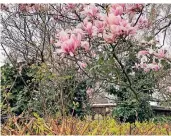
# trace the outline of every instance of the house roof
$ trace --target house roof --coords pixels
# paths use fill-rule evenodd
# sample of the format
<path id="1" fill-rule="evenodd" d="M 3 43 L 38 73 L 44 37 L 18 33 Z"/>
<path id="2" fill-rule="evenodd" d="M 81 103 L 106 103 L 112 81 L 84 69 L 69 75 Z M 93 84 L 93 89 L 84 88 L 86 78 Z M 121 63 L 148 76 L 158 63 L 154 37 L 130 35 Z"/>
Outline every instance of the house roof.
<path id="1" fill-rule="evenodd" d="M 96 107 L 100 108 L 107 107 L 115 107 L 116 105 L 116 103 L 100 103 L 102 104 L 98 103 L 100 104 L 92 104 L 91 107 Z M 155 106 L 153 105 L 151 106 L 153 110 L 155 110 L 166 111 L 171 112 L 171 107 Z"/>

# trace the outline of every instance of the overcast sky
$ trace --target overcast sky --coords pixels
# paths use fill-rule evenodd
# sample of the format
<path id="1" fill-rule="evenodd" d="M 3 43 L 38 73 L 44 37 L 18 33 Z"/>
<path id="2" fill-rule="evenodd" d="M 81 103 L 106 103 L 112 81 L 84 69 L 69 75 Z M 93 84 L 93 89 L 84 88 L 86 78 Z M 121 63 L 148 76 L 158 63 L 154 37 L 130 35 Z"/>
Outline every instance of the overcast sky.
<path id="1" fill-rule="evenodd" d="M 1 47 L 0 48 L 0 66 L 2 66 L 4 61 L 5 57 L 3 54 L 3 51 Z"/>

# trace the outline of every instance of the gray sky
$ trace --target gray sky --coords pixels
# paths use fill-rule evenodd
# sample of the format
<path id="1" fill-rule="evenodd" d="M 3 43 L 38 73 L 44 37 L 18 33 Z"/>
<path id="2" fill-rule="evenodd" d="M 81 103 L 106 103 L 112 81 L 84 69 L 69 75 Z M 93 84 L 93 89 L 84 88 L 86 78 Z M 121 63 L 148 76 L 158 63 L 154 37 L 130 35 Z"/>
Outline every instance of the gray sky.
<path id="1" fill-rule="evenodd" d="M 5 59 L 5 56 L 3 55 L 3 51 L 1 46 L 0 48 L 0 66 L 2 66 Z"/>

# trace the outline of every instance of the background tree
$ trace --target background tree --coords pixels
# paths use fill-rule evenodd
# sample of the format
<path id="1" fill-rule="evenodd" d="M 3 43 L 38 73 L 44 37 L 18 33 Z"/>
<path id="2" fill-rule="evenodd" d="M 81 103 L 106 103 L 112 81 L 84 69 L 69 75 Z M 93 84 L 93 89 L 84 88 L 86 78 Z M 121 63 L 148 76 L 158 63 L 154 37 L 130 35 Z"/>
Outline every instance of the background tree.
<path id="1" fill-rule="evenodd" d="M 154 91 L 158 92 L 156 81 L 161 76 L 157 76 L 162 68 L 170 70 L 170 53 L 169 48 L 164 50 L 165 41 L 169 39 L 170 24 L 170 9 L 168 5 L 144 4 L 12 4 L 6 5 L 2 4 L 1 9 L 3 14 L 1 15 L 2 33 L 2 40 L 1 45 L 9 60 L 18 73 L 22 73 L 25 68 L 21 65 L 17 71 L 17 62 L 22 61 L 26 67 L 30 67 L 33 71 L 29 73 L 34 80 L 32 81 L 38 84 L 38 89 L 35 93 L 31 100 L 34 101 L 40 100 L 39 103 L 34 105 L 37 111 L 41 111 L 44 116 L 50 113 L 54 104 L 58 104 L 57 108 L 63 115 L 67 112 L 66 108 L 73 102 L 78 102 L 74 97 L 80 97 L 77 93 L 83 89 L 77 87 L 84 81 L 91 81 L 91 88 L 97 93 L 103 89 L 108 90 L 108 86 L 112 85 L 116 89 L 109 93 L 118 95 L 118 100 L 124 101 L 135 100 L 140 106 L 143 100 L 148 101 Z M 164 37 L 161 46 L 158 41 L 158 36 L 164 31 Z M 82 97 L 85 101 L 85 90 L 89 90 L 89 85 L 83 87 L 84 92 Z M 27 91 L 30 89 L 26 82 Z M 54 107 L 54 112 L 57 110 Z M 158 12 L 162 10 L 165 12 Z"/>

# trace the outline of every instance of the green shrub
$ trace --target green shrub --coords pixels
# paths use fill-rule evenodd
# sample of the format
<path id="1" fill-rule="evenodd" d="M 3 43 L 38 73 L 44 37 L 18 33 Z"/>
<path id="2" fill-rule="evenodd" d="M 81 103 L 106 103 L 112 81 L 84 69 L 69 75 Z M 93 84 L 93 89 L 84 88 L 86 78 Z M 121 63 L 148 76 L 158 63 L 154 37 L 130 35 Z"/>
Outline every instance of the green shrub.
<path id="1" fill-rule="evenodd" d="M 59 117 L 54 119 L 52 118 L 48 118 L 44 119 L 39 117 L 40 116 L 34 113 L 34 117 L 29 118 L 15 117 L 10 118 L 6 123 L 2 125 L 2 129 L 1 131 L 2 135 L 170 135 L 171 133 L 171 124 L 167 123 L 163 124 L 158 123 L 154 123 L 150 121 L 148 123 L 147 121 L 143 122 L 136 122 L 132 124 L 130 123 L 120 123 L 115 120 L 111 118 L 107 118 L 103 120 L 92 120 L 94 121 L 86 120 L 81 120 L 77 118 L 69 117 L 67 117 L 63 118 L 59 116 Z"/>
<path id="2" fill-rule="evenodd" d="M 115 109 L 113 111 L 113 115 L 114 117 L 119 119 L 122 122 L 128 122 L 132 123 L 136 121 L 138 121 L 142 122 L 148 120 L 153 117 L 153 112 L 149 103 L 150 102 L 148 102 L 144 100 L 139 101 L 133 100 L 131 101 L 126 101 L 119 103 Z"/>

